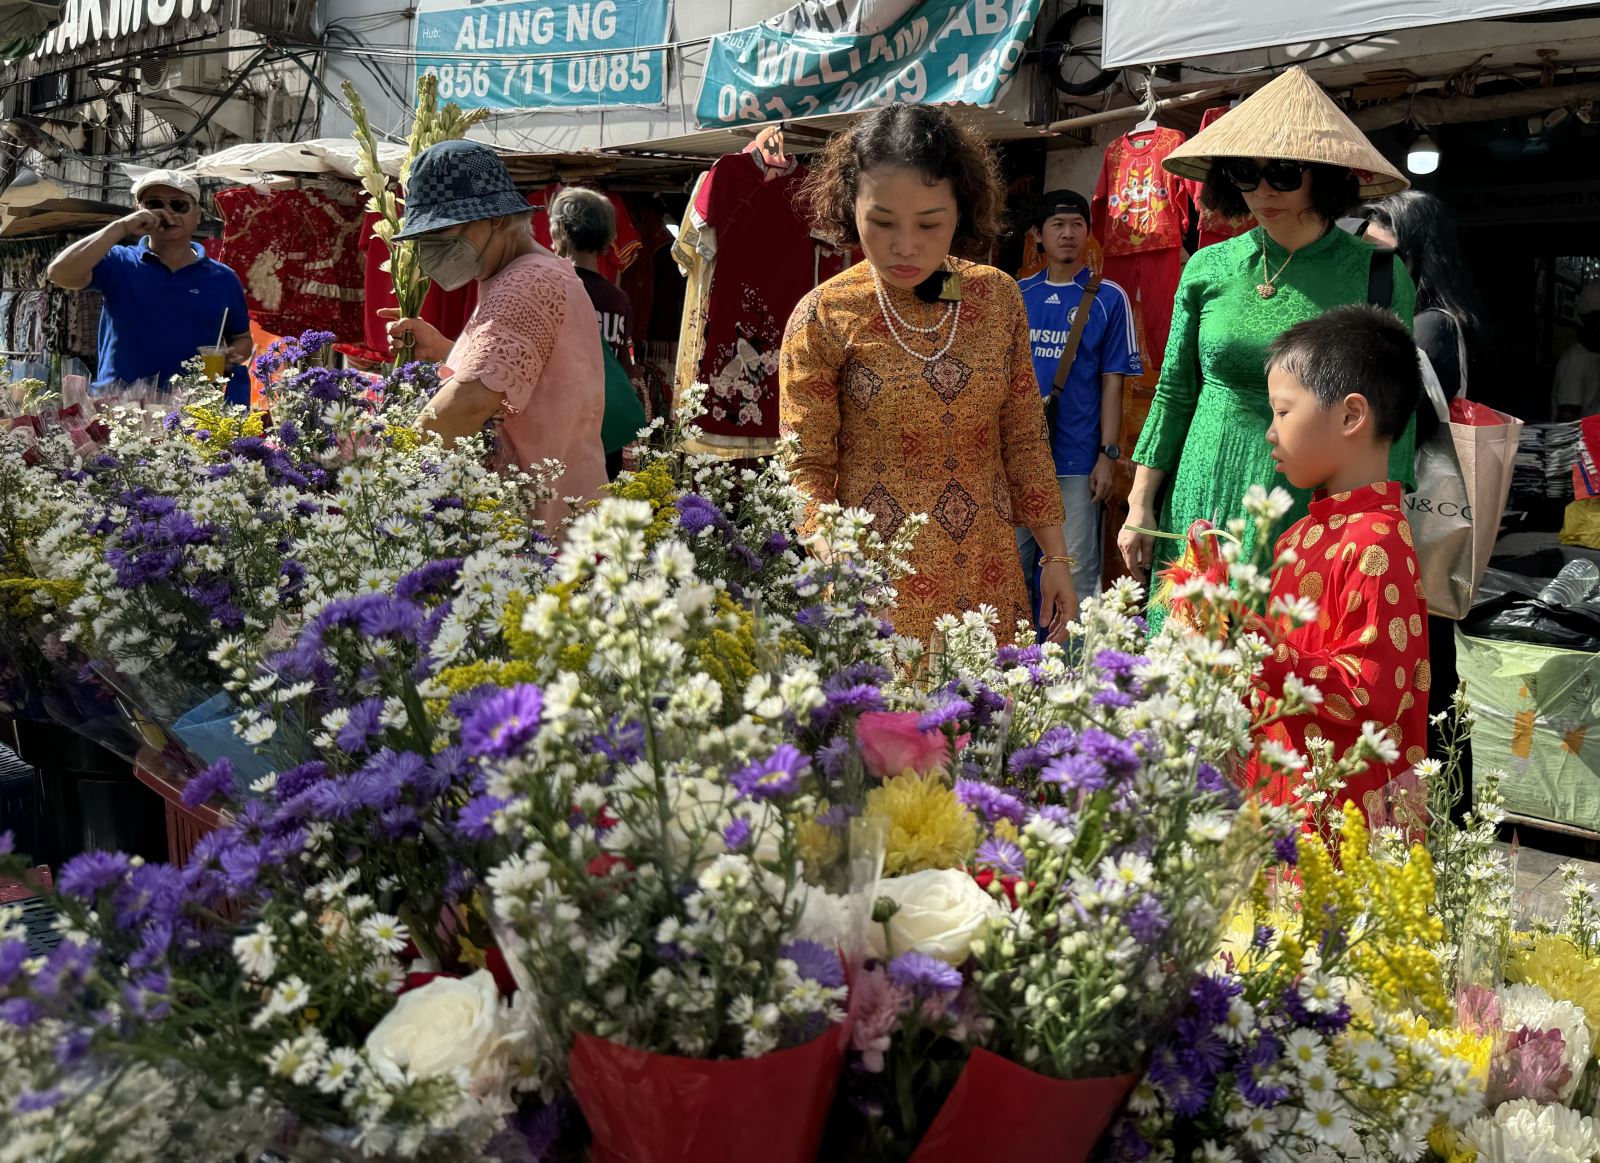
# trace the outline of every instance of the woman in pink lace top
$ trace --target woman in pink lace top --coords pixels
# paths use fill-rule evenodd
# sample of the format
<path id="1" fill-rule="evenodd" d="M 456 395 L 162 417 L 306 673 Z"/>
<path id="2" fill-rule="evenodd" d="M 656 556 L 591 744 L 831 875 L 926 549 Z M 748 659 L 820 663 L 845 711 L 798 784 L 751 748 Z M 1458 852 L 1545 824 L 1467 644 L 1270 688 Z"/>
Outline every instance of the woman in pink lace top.
<path id="1" fill-rule="evenodd" d="M 559 460 L 566 469 L 555 483 L 556 496 L 536 512 L 552 535 L 574 501 L 594 497 L 606 482 L 601 432 L 604 403 L 604 367 L 599 330 L 587 292 L 572 267 L 533 242 L 529 227 L 530 210 L 493 150 L 476 142 L 446 141 L 423 152 L 411 169 L 403 237 L 416 239 L 420 269 L 447 291 L 478 280 L 477 305 L 454 345 L 427 322 L 409 317 L 390 323 L 391 341 L 399 346 L 409 335 L 418 358 L 440 362 L 445 381 L 426 409 L 421 425 L 449 442 L 475 434 L 498 414 L 503 457 L 507 462 L 530 468 L 546 460 Z"/>

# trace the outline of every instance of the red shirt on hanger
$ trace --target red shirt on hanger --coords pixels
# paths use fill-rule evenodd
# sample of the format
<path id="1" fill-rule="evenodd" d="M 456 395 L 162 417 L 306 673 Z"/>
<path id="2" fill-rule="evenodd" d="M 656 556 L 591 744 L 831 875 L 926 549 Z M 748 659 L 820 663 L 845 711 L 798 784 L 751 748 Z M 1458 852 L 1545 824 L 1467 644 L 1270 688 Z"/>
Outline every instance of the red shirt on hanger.
<path id="1" fill-rule="evenodd" d="M 1120 136 L 1107 145 L 1092 203 L 1093 231 L 1108 257 L 1154 252 L 1180 246 L 1190 220 L 1191 198 L 1182 180 L 1164 170 L 1160 162 L 1187 138 L 1181 131 L 1161 127 Z"/>

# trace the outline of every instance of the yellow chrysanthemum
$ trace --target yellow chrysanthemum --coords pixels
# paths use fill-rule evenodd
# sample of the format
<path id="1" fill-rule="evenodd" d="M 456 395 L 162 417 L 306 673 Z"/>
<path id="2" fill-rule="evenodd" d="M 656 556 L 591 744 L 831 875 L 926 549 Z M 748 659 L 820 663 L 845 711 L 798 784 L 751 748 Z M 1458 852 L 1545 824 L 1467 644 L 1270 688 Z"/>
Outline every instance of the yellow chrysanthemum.
<path id="1" fill-rule="evenodd" d="M 864 814 L 869 818 L 881 818 L 888 822 L 884 872 L 892 876 L 924 870 L 957 867 L 970 857 L 977 843 L 978 827 L 976 817 L 965 807 L 937 773 L 925 777 L 912 771 L 889 779 L 868 794 Z"/>
<path id="2" fill-rule="evenodd" d="M 1482 1087 L 1487 1085 L 1494 1040 L 1492 1035 L 1474 1033 L 1453 1025 L 1433 1026 L 1426 1017 L 1409 1012 L 1401 1012 L 1391 1016 L 1392 1023 L 1408 1036 L 1415 1039 L 1426 1039 L 1447 1056 L 1458 1060 L 1466 1064 L 1475 1083 Z"/>
<path id="3" fill-rule="evenodd" d="M 1582 1009 L 1593 1041 L 1600 1042 L 1600 961 L 1589 958 L 1566 936 L 1546 933 L 1521 942 L 1513 949 L 1507 969 L 1509 981 L 1540 986 L 1558 1000 L 1573 1002 Z"/>

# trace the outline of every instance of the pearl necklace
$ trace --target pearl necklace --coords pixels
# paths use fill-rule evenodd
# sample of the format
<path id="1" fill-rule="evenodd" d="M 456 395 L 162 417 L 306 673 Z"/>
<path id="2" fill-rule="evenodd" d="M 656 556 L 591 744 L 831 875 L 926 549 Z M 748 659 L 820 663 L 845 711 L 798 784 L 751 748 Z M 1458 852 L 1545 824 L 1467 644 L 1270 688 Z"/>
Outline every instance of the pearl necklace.
<path id="1" fill-rule="evenodd" d="M 905 320 L 889 300 L 880 275 L 874 267 L 872 272 L 879 304 L 891 337 L 902 350 L 922 362 L 931 364 L 947 355 L 952 348 L 956 338 L 959 322 L 959 303 L 949 303 L 940 321 L 929 327 L 923 327 L 912 324 Z M 944 326 L 946 322 L 950 322 L 950 334 L 942 348 L 933 355 L 925 355 L 915 350 L 900 336 L 895 327 L 896 320 L 908 331 L 928 335 L 936 335 Z"/>

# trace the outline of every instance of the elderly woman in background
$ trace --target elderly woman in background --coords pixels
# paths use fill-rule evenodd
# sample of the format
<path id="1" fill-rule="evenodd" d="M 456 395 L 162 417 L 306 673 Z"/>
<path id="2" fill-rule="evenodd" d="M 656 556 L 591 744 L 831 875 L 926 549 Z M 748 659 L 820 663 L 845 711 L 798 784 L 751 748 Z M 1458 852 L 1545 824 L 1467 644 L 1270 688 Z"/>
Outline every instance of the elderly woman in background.
<path id="1" fill-rule="evenodd" d="M 550 532 L 569 514 L 568 501 L 593 497 L 606 483 L 600 432 L 604 401 L 603 358 L 590 300 L 574 268 L 534 243 L 529 227 L 530 209 L 492 148 L 474 142 L 453 140 L 434 145 L 419 156 L 411 169 L 404 230 L 396 238 L 415 240 L 420 269 L 446 291 L 477 279 L 477 306 L 453 345 L 430 324 L 418 318 L 393 318 L 388 330 L 396 348 L 409 338 L 419 359 L 439 362 L 444 383 L 428 405 L 419 424 L 450 442 L 479 433 L 490 420 L 500 420 L 501 461 L 530 469 L 547 460 L 559 460 L 565 469 L 554 482 L 555 496 L 535 510 Z"/>
<path id="2" fill-rule="evenodd" d="M 630 383 L 636 385 L 638 374 L 634 359 L 634 313 L 630 298 L 600 271 L 600 255 L 614 243 L 617 234 L 615 208 L 605 195 L 583 187 L 569 187 L 561 190 L 551 202 L 548 213 L 552 242 L 556 254 L 572 263 L 592 302 L 602 338 Z M 623 448 L 607 452 L 605 462 L 608 479 L 614 480 L 623 467 Z M 641 406 L 639 418 L 642 425 L 644 415 Z"/>

